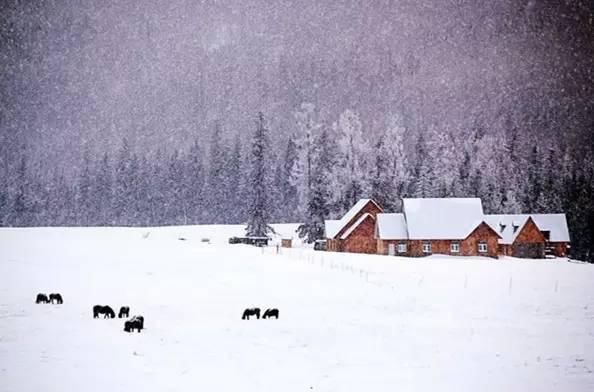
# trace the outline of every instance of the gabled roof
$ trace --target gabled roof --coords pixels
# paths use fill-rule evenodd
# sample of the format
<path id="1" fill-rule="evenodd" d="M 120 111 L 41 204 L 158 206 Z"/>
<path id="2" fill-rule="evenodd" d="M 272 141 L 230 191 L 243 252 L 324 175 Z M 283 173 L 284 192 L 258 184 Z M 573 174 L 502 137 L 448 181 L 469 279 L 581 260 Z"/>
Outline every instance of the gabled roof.
<path id="1" fill-rule="evenodd" d="M 369 203 L 374 203 L 381 212 L 381 208 L 376 202 L 371 199 L 361 199 L 339 220 L 336 224 L 332 223 L 330 225 L 326 224 L 326 238 L 333 238 L 338 235 L 341 230 L 343 230 L 348 223 Z"/>
<path id="2" fill-rule="evenodd" d="M 374 220 L 376 219 L 371 215 L 372 214 L 366 213 L 362 215 L 361 215 L 358 220 L 354 223 L 341 235 L 340 239 L 344 240 L 345 239 L 349 237 L 356 228 L 368 218 L 372 218 L 370 219 Z"/>
<path id="3" fill-rule="evenodd" d="M 565 214 L 505 214 L 503 215 L 485 215 L 487 222 L 502 238 L 498 243 L 505 244 L 512 244 L 529 218 L 531 217 L 540 231 L 550 231 L 549 241 L 554 242 L 570 242 L 569 233 Z M 518 228 L 514 233 L 513 226 L 518 226 Z"/>
<path id="4" fill-rule="evenodd" d="M 527 221 L 528 221 L 529 215 L 485 215 L 485 219 L 491 228 L 499 234 L 501 238 L 499 241 L 500 244 L 512 244 L 522 230 Z"/>
<path id="5" fill-rule="evenodd" d="M 414 198 L 410 199 L 403 199 L 403 209 L 406 220 L 408 231 L 408 238 L 421 240 L 444 239 L 456 240 L 457 239 L 464 239 L 479 225 L 484 221 L 484 217 L 481 200 L 478 198 Z"/>
<path id="6" fill-rule="evenodd" d="M 378 239 L 385 240 L 403 240 L 408 239 L 408 235 L 406 221 L 403 213 L 381 213 L 377 215 L 377 230 L 376 235 Z"/>

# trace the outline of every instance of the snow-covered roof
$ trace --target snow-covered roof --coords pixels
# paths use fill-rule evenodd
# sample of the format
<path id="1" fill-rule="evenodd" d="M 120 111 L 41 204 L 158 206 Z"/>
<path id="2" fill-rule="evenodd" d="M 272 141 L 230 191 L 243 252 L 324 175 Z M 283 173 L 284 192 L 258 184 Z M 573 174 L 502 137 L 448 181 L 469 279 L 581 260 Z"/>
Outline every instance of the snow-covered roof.
<path id="1" fill-rule="evenodd" d="M 501 244 L 512 244 L 521 231 L 528 219 L 529 215 L 485 215 L 485 220 L 493 230 L 495 230 L 501 237 L 498 242 Z M 517 229 L 513 230 L 515 226 Z"/>
<path id="2" fill-rule="evenodd" d="M 326 224 L 326 238 L 333 238 L 370 202 L 374 203 L 381 211 L 381 208 L 371 199 L 361 199 L 340 219 L 336 225 L 331 224 L 330 231 L 328 226 Z"/>
<path id="3" fill-rule="evenodd" d="M 340 225 L 340 220 L 325 220 L 325 230 L 326 238 L 332 238 L 334 237 L 329 234 L 336 233 L 340 230 L 338 227 L 339 223 Z"/>
<path id="4" fill-rule="evenodd" d="M 481 200 L 478 198 L 418 198 L 406 199 L 403 199 L 403 209 L 406 219 L 409 239 L 464 239 L 480 224 L 484 221 L 484 217 Z"/>
<path id="5" fill-rule="evenodd" d="M 341 239 L 343 240 L 349 237 L 352 232 L 362 223 L 368 218 L 374 219 L 372 215 L 368 213 L 364 213 L 366 214 L 361 215 L 357 221 L 355 222 L 342 234 Z"/>
<path id="6" fill-rule="evenodd" d="M 569 233 L 565 214 L 508 214 L 506 215 L 485 215 L 486 222 L 502 237 L 498 243 L 505 244 L 512 244 L 515 240 L 517 236 L 521 231 L 530 216 L 540 231 L 550 231 L 549 241 L 554 242 L 570 242 Z M 517 226 L 518 228 L 514 233 L 513 226 Z"/>
<path id="7" fill-rule="evenodd" d="M 408 239 L 408 235 L 406 221 L 403 213 L 381 213 L 377 215 L 377 232 L 376 234 L 378 239 L 387 240 L 401 240 Z"/>

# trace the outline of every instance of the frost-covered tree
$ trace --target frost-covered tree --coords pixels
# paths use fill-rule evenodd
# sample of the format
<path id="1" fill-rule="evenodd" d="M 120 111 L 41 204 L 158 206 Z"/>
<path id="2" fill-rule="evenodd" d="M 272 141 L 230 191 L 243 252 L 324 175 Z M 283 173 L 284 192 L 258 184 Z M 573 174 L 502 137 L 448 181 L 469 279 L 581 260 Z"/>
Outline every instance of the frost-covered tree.
<path id="1" fill-rule="evenodd" d="M 521 203 L 516 194 L 516 190 L 512 189 L 508 189 L 505 194 L 500 211 L 501 213 L 506 214 L 519 214 L 523 212 Z"/>
<path id="2" fill-rule="evenodd" d="M 433 170 L 433 177 L 435 182 L 432 193 L 433 197 L 453 197 L 457 192 L 457 185 L 459 170 L 459 158 L 453 136 L 449 133 L 445 131 L 437 129 L 429 132 L 430 138 L 429 148 Z"/>
<path id="3" fill-rule="evenodd" d="M 17 169 L 16 178 L 16 191 L 13 199 L 12 208 L 14 212 L 14 220 L 16 226 L 25 226 L 29 224 L 29 218 L 28 214 L 31 209 L 31 204 L 30 202 L 31 194 L 29 190 L 29 182 L 27 170 L 27 160 L 25 155 L 23 154 Z"/>
<path id="4" fill-rule="evenodd" d="M 542 190 L 542 153 L 541 148 L 537 143 L 533 143 L 533 145 L 525 162 L 526 162 L 525 166 L 526 172 L 525 174 L 527 181 L 525 182 L 526 188 L 524 192 L 524 203 L 528 211 L 533 211 L 538 208 L 537 202 Z"/>
<path id="5" fill-rule="evenodd" d="M 374 152 L 375 160 L 373 170 L 373 177 L 371 183 L 371 195 L 374 200 L 378 201 L 383 208 L 387 211 L 397 211 L 400 207 L 400 199 L 405 195 L 405 191 L 408 183 L 408 162 L 404 147 L 403 141 L 405 128 L 394 118 L 387 130 L 380 135 L 374 147 Z"/>
<path id="6" fill-rule="evenodd" d="M 167 210 L 167 221 L 176 223 L 177 224 L 188 224 L 187 206 L 187 202 L 184 197 L 184 168 L 182 159 L 176 149 L 174 151 L 169 160 L 167 172 L 167 202 L 166 206 Z"/>
<path id="7" fill-rule="evenodd" d="M 291 170 L 291 176 L 290 178 L 297 190 L 297 194 L 299 197 L 299 204 L 300 208 L 299 215 L 304 216 L 306 208 L 308 197 L 312 184 L 312 169 L 313 161 L 314 141 L 322 125 L 318 120 L 315 105 L 310 103 L 304 102 L 294 114 L 297 127 L 295 142 L 297 148 L 298 158 L 295 162 Z"/>
<path id="8" fill-rule="evenodd" d="M 87 149 L 84 154 L 82 165 L 82 169 L 79 175 L 76 203 L 78 214 L 78 223 L 86 226 L 90 224 L 91 216 L 93 213 L 93 208 L 91 195 L 92 179 L 91 180 L 92 172 L 90 154 Z"/>
<path id="9" fill-rule="evenodd" d="M 340 116 L 338 120 L 333 126 L 339 152 L 338 163 L 335 170 L 336 178 L 340 179 L 340 187 L 337 192 L 338 200 L 335 200 L 338 212 L 343 212 L 347 210 L 361 198 L 369 194 L 369 183 L 367 182 L 370 165 L 371 148 L 368 142 L 364 136 L 362 123 L 359 114 L 351 110 L 347 109 Z"/>
<path id="10" fill-rule="evenodd" d="M 108 154 L 104 153 L 99 163 L 91 188 L 92 189 L 91 196 L 93 208 L 96 210 L 94 216 L 94 223 L 98 225 L 106 225 L 110 224 L 111 220 L 113 189 L 113 176 Z"/>
<path id="11" fill-rule="evenodd" d="M 242 151 L 241 140 L 237 134 L 234 144 L 233 149 L 228 160 L 226 161 L 225 166 L 226 187 L 225 194 L 227 195 L 226 200 L 228 203 L 226 210 L 228 211 L 226 222 L 237 224 L 243 222 L 245 218 L 245 202 L 243 197 L 245 188 L 244 187 L 243 180 L 245 171 L 242 162 Z"/>
<path id="12" fill-rule="evenodd" d="M 538 212 L 547 213 L 557 213 L 562 211 L 562 195 L 564 191 L 562 181 L 565 169 L 563 164 L 559 164 L 559 162 L 563 163 L 563 152 L 551 147 L 549 147 L 540 166 L 540 175 L 541 191 L 535 202 Z"/>
<path id="13" fill-rule="evenodd" d="M 281 205 L 283 210 L 282 217 L 288 221 L 295 221 L 298 216 L 298 206 L 299 200 L 298 187 L 299 179 L 297 171 L 298 162 L 299 158 L 297 146 L 292 136 L 290 136 L 287 143 L 283 158 L 279 182 L 280 188 Z"/>
<path id="14" fill-rule="evenodd" d="M 134 188 L 134 184 L 136 180 L 135 165 L 133 165 L 134 157 L 127 139 L 124 137 L 118 156 L 115 172 L 115 180 L 114 199 L 113 203 L 114 209 L 114 216 L 115 224 L 128 225 L 132 223 L 134 214 L 133 208 Z"/>
<path id="15" fill-rule="evenodd" d="M 248 236 L 266 236 L 272 229 L 269 225 L 269 219 L 271 214 L 270 209 L 269 190 L 270 192 L 270 180 L 268 176 L 268 170 L 270 167 L 270 142 L 267 129 L 265 127 L 263 114 L 259 112 L 256 124 L 256 130 L 254 134 L 252 142 L 250 176 L 251 188 L 248 197 L 249 202 L 247 212 L 247 223 L 246 232 Z"/>
<path id="16" fill-rule="evenodd" d="M 431 158 L 425 138 L 424 134 L 420 132 L 415 148 L 415 157 L 414 176 L 412 184 L 412 196 L 422 198 L 431 197 L 437 193 L 436 190 L 435 177 L 433 173 L 433 168 Z"/>
<path id="17" fill-rule="evenodd" d="M 184 198 L 187 204 L 188 215 L 192 223 L 198 223 L 202 222 L 202 217 L 201 210 L 204 205 L 204 193 L 205 172 L 203 167 L 202 152 L 198 139 L 196 139 L 190 148 L 187 159 L 187 163 L 185 166 L 185 181 Z"/>
<path id="18" fill-rule="evenodd" d="M 209 154 L 207 186 L 208 199 L 206 214 L 207 218 L 207 222 L 210 223 L 221 221 L 226 214 L 225 191 L 226 184 L 225 172 L 226 152 L 224 148 L 223 143 L 220 125 L 218 121 L 215 125 L 214 131 L 211 138 Z"/>
<path id="19" fill-rule="evenodd" d="M 306 216 L 303 224 L 299 226 L 298 233 L 300 238 L 304 238 L 306 242 L 311 243 L 316 240 L 324 238 L 324 221 L 329 218 L 331 210 L 331 191 L 329 187 L 330 179 L 332 175 L 332 168 L 336 161 L 336 154 L 333 149 L 332 142 L 326 129 L 322 129 L 319 135 L 316 139 L 316 149 L 314 154 L 312 154 L 312 187 L 308 195 Z"/>

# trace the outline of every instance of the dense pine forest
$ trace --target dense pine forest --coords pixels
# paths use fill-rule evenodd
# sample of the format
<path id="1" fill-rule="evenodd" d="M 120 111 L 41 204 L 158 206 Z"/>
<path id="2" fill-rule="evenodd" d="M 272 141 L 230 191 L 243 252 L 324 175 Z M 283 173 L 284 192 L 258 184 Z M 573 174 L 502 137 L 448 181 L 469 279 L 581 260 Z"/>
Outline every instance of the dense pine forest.
<path id="1" fill-rule="evenodd" d="M 192 140 L 186 149 L 166 152 L 157 148 L 153 154 L 144 152 L 123 139 L 116 153 L 86 154 L 75 176 L 67 177 L 57 170 L 48 178 L 37 161 L 22 158 L 18 169 L 5 178 L 0 195 L 0 223 L 4 226 L 93 226 L 98 225 L 131 226 L 203 224 L 216 223 L 246 223 L 254 214 L 254 202 L 263 222 L 304 222 L 302 234 L 311 240 L 323 237 L 323 219 L 340 217 L 361 197 L 374 197 L 389 211 L 399 211 L 401 197 L 481 197 L 486 213 L 566 213 L 570 227 L 574 258 L 592 260 L 594 246 L 594 155 L 591 146 L 568 146 L 561 137 L 546 143 L 512 127 L 505 134 L 494 134 L 480 125 L 459 134 L 431 128 L 424 133 L 408 129 L 398 117 L 392 118 L 389 126 L 377 137 L 368 137 L 356 111 L 346 110 L 331 124 L 318 122 L 314 105 L 304 104 L 295 113 L 295 132 L 277 149 L 273 149 L 263 115 L 258 118 L 250 132 L 253 136 L 244 140 L 237 136 L 225 141 L 219 125 L 215 124 L 208 141 Z"/>

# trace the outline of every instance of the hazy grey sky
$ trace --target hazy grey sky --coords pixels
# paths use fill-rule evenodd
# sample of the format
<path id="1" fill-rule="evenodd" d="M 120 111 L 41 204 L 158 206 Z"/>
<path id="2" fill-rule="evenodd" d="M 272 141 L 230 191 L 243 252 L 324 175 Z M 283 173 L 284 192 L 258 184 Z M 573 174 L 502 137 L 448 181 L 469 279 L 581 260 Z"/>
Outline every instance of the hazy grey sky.
<path id="1" fill-rule="evenodd" d="M 333 122 L 339 113 L 348 108 L 360 112 L 365 126 L 371 133 L 381 128 L 393 113 L 403 117 L 411 129 L 422 130 L 432 126 L 457 129 L 480 123 L 492 128 L 504 127 L 510 121 L 545 134 L 562 128 L 583 133 L 593 121 L 592 96 L 594 45 L 592 1 L 461 0 L 441 1 L 226 1 L 60 1 L 28 2 L 2 1 L 0 26 L 1 102 L 0 130 L 5 160 L 12 160 L 8 149 L 25 143 L 30 154 L 49 162 L 64 163 L 77 162 L 85 146 L 95 152 L 119 146 L 122 136 L 127 136 L 138 149 L 154 150 L 155 146 L 184 147 L 195 136 L 207 138 L 217 119 L 228 134 L 252 132 L 254 114 L 261 109 L 267 116 L 274 134 L 289 134 L 294 128 L 293 113 L 303 101 L 315 103 L 324 122 Z"/>

